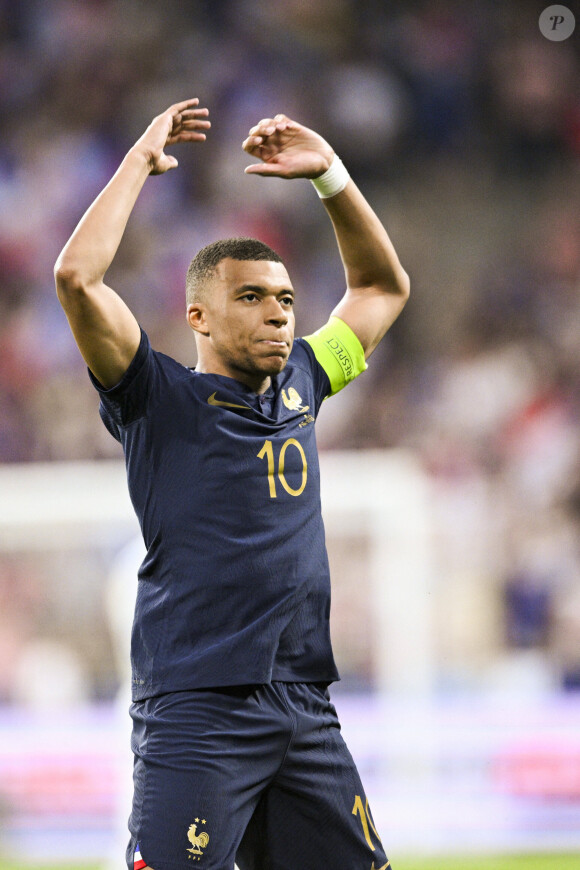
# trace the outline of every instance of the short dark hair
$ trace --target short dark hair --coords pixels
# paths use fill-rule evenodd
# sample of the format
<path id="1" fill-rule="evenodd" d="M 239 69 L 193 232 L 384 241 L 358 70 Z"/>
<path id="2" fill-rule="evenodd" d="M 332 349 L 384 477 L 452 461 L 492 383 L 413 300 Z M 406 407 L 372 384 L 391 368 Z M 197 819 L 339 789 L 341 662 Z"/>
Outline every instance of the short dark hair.
<path id="1" fill-rule="evenodd" d="M 282 259 L 271 247 L 256 239 L 244 237 L 238 237 L 216 241 L 202 248 L 191 261 L 186 275 L 186 301 L 188 305 L 200 299 L 206 284 L 220 262 L 226 258 L 244 261 L 258 260 L 284 263 Z"/>

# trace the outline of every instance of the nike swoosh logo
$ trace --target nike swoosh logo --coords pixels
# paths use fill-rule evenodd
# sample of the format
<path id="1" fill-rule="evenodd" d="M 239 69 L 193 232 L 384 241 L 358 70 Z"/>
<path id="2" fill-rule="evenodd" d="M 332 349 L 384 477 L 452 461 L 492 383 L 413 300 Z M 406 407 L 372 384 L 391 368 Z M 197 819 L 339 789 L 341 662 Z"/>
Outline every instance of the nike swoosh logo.
<path id="1" fill-rule="evenodd" d="M 372 865 L 371 870 L 388 870 L 391 866 L 389 861 L 381 867 L 379 868 L 375 868 L 374 861 L 373 861 Z"/>
<path id="2" fill-rule="evenodd" d="M 239 409 L 247 410 L 251 410 L 250 406 L 245 405 L 241 405 L 222 401 L 216 398 L 216 392 L 208 397 L 207 401 L 209 405 L 216 406 L 225 407 Z"/>

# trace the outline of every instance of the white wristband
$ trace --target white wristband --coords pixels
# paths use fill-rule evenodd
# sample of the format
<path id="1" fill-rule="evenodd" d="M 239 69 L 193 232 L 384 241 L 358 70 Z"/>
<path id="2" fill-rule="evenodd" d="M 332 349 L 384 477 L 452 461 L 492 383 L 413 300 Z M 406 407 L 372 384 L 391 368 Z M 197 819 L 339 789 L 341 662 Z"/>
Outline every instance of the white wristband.
<path id="1" fill-rule="evenodd" d="M 339 157 L 335 154 L 328 170 L 318 177 L 310 179 L 320 198 L 329 198 L 341 192 L 346 186 L 350 178 L 348 171 Z"/>

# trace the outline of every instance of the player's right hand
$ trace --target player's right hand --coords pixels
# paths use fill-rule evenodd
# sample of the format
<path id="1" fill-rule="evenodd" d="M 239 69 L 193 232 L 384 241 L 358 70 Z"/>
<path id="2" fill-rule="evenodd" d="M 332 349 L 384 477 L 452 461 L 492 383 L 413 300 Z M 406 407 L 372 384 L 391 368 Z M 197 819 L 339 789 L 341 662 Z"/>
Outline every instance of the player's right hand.
<path id="1" fill-rule="evenodd" d="M 150 168 L 150 174 L 157 175 L 177 167 L 179 161 L 172 155 L 167 155 L 164 151 L 165 147 L 181 142 L 205 142 L 206 136 L 204 131 L 210 128 L 211 124 L 207 117 L 209 113 L 208 108 L 198 108 L 199 98 L 193 98 L 173 105 L 153 120 L 145 132 L 131 149 L 144 155 Z"/>

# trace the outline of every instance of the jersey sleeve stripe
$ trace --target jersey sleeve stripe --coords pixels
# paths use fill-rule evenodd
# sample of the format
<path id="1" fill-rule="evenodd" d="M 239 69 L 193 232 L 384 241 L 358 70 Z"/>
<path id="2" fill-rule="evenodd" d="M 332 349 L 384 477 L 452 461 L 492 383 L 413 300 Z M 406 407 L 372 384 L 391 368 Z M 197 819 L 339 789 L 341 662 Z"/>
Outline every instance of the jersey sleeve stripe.
<path id="1" fill-rule="evenodd" d="M 328 322 L 313 334 L 303 338 L 311 347 L 317 360 L 328 376 L 331 388 L 330 396 L 336 394 L 361 373 L 367 369 L 363 348 L 358 338 L 349 326 L 342 320 L 335 316 L 331 316 Z"/>

